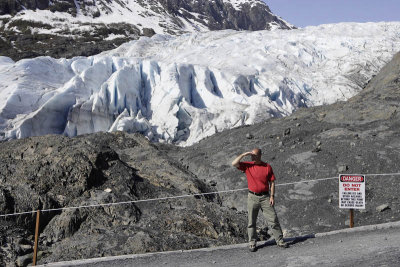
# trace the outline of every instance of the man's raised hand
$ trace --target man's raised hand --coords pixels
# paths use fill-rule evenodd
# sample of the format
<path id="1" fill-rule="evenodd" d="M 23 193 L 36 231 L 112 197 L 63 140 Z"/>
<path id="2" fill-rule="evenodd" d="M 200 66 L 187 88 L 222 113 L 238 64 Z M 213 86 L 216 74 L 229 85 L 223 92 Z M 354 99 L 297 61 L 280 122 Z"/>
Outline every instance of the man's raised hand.
<path id="1" fill-rule="evenodd" d="M 248 151 L 250 152 L 246 152 L 240 155 L 241 158 L 243 158 L 247 156 L 253 156 L 254 155 L 253 151 Z"/>

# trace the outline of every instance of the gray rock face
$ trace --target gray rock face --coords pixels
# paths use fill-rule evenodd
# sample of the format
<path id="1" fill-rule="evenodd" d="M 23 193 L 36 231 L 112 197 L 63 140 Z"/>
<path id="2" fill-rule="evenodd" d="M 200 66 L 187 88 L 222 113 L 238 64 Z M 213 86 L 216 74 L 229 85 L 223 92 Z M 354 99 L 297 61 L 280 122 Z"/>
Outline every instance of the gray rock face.
<path id="1" fill-rule="evenodd" d="M 0 2 L 0 15 L 10 14 L 14 15 L 20 11 L 26 9 L 36 10 L 37 9 L 43 10 L 48 9 L 54 12 L 56 11 L 61 12 L 65 12 L 72 13 L 76 14 L 76 10 L 77 8 L 74 0 L 58 0 L 54 1 L 46 0 L 9 0 Z M 85 2 L 77 0 L 77 4 L 83 4 L 83 7 L 85 7 Z M 90 3 L 92 1 L 86 1 Z"/>
<path id="2" fill-rule="evenodd" d="M 53 25 L 18 19 L 3 17 L 0 21 L 0 35 L 4 38 L 0 38 L 0 55 L 10 57 L 14 60 L 45 55 L 57 58 L 61 57 L 86 56 L 97 54 L 105 50 L 109 50 L 125 42 L 137 39 L 141 36 L 151 36 L 155 34 L 155 30 L 147 27 L 140 29 L 143 25 L 136 25 L 129 23 L 112 23 L 106 25 L 102 23 L 82 23 L 78 30 L 71 30 L 69 24 L 62 25 L 62 20 L 55 21 Z M 164 33 L 178 35 L 187 32 L 185 25 L 189 20 L 211 30 L 233 29 L 238 30 L 269 30 L 272 25 L 282 29 L 289 29 L 293 27 L 271 13 L 267 5 L 260 0 L 243 3 L 239 9 L 235 9 L 232 4 L 219 0 L 192 1 L 188 0 L 134 0 L 147 11 L 136 16 L 151 16 L 152 11 L 173 24 L 160 24 L 159 26 L 164 29 Z M 0 2 L 0 15 L 8 14 L 14 16 L 19 13 L 24 13 L 23 9 L 34 10 L 49 10 L 53 12 L 63 12 L 76 16 L 78 12 L 89 18 L 96 18 L 104 14 L 108 14 L 119 11 L 113 10 L 112 5 L 116 6 L 122 10 L 127 9 L 126 4 L 122 1 L 99 0 L 95 1 L 53 0 L 9 0 Z M 54 33 L 37 33 L 41 29 L 53 30 Z M 118 35 L 118 38 L 106 39 L 111 35 Z"/>
<path id="3" fill-rule="evenodd" d="M 184 14 L 191 15 L 187 12 L 192 12 L 200 14 L 202 18 L 198 21 L 207 26 L 211 30 L 233 29 L 238 30 L 261 30 L 270 29 L 270 23 L 274 22 L 282 28 L 285 29 L 291 29 L 291 26 L 288 25 L 280 19 L 272 14 L 268 6 L 260 2 L 254 5 L 250 2 L 246 2 L 241 5 L 241 10 L 236 10 L 230 3 L 226 3 L 222 0 L 208 1 L 195 1 L 173 0 L 164 0 L 159 1 L 167 11 L 178 16 L 182 16 L 180 10 L 184 9 Z"/>
<path id="4" fill-rule="evenodd" d="M 212 191 L 211 187 L 198 179 L 177 162 L 172 161 L 140 135 L 130 135 L 120 132 L 111 134 L 102 133 L 70 139 L 60 136 L 47 136 L 30 138 L 17 141 L 0 143 L 0 200 L 1 214 L 23 211 L 42 210 L 91 205 L 99 203 L 114 203 Z M 245 214 L 221 206 L 218 196 L 211 195 L 206 197 L 190 197 L 182 199 L 135 203 L 121 205 L 56 211 L 44 211 L 41 215 L 39 246 L 42 253 L 38 263 L 43 263 L 64 260 L 177 249 L 187 249 L 241 242 L 245 241 Z M 27 261 L 32 253 L 33 237 L 36 213 L 8 218 L 0 227 L 0 259 L 2 263 L 12 264 L 16 262 L 22 264 Z M 17 238 L 23 239 L 23 242 L 14 242 Z"/>

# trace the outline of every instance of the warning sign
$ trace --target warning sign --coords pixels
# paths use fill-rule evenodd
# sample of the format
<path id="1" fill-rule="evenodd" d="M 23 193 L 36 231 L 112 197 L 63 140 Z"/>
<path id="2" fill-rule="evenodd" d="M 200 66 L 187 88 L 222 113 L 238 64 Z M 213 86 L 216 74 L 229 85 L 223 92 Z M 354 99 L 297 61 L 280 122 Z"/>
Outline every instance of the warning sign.
<path id="1" fill-rule="evenodd" d="M 339 175 L 339 208 L 350 209 L 365 209 L 365 175 Z"/>

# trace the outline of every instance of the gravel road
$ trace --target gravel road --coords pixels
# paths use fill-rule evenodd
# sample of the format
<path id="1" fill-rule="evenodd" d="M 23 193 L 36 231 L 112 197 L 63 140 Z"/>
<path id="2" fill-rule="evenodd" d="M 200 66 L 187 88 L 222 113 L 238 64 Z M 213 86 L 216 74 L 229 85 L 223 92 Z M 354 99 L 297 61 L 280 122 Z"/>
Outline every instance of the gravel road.
<path id="1" fill-rule="evenodd" d="M 287 249 L 278 248 L 273 242 L 259 243 L 257 252 L 249 252 L 246 244 L 242 244 L 216 248 L 212 248 L 187 251 L 181 251 L 124 256 L 58 263 L 49 264 L 44 266 L 91 266 L 95 267 L 118 266 L 189 266 L 193 267 L 202 266 L 314 266 L 400 266 L 400 223 L 391 223 L 377 229 L 373 227 L 355 228 L 323 234 L 311 235 L 286 240 L 292 245 Z"/>

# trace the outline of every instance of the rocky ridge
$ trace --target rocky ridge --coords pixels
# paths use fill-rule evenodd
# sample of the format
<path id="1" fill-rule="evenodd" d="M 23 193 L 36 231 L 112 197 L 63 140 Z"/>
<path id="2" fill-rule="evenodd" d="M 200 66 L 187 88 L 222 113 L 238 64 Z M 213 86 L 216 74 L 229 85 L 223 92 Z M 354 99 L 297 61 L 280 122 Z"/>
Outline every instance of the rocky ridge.
<path id="1" fill-rule="evenodd" d="M 35 137 L 1 144 L 0 183 L 0 205 L 2 214 L 35 210 L 139 200 L 212 191 L 210 186 L 203 183 L 177 163 L 172 161 L 140 135 L 131 135 L 121 132 L 111 134 L 101 133 L 71 139 L 58 136 Z M 114 255 L 216 246 L 244 241 L 245 232 L 242 226 L 245 222 L 245 214 L 222 206 L 218 197 L 210 195 L 206 197 L 187 198 L 111 206 L 43 212 L 41 216 L 39 263 Z M 0 251 L 1 262 L 7 264 L 27 265 L 32 259 L 33 232 L 35 220 L 35 213 L 13 217 L 8 217 L 0 227 L 1 244 Z"/>
<path id="2" fill-rule="evenodd" d="M 0 55 L 10 57 L 14 60 L 45 55 L 57 58 L 79 56 L 90 56 L 116 47 L 127 41 L 135 40 L 142 36 L 151 36 L 155 33 L 177 35 L 190 32 L 227 29 L 242 30 L 268 30 L 272 28 L 290 29 L 295 27 L 273 14 L 265 3 L 260 0 L 245 1 L 239 4 L 231 0 L 196 1 L 188 0 L 150 0 L 146 1 L 140 0 L 107 1 L 43 0 L 38 1 L 28 0 L 19 1 L 13 0 L 0 2 Z"/>

